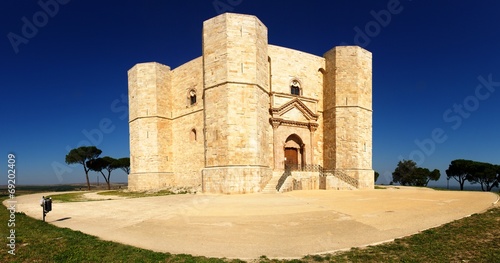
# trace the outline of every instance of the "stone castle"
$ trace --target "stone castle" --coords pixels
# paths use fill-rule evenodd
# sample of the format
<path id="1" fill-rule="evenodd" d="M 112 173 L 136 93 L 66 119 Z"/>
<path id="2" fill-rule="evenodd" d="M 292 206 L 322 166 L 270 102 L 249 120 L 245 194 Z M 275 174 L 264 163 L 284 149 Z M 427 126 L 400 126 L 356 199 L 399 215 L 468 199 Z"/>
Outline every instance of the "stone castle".
<path id="1" fill-rule="evenodd" d="M 129 176 L 129 190 L 136 191 L 170 188 L 188 188 L 210 193 L 242 193 L 286 191 L 300 189 L 373 189 L 374 175 L 372 168 L 372 54 L 357 46 L 338 46 L 325 53 L 322 57 L 295 50 L 268 44 L 267 27 L 256 16 L 226 13 L 203 22 L 202 56 L 173 69 L 155 62 L 138 64 L 128 71 L 131 172 Z"/>

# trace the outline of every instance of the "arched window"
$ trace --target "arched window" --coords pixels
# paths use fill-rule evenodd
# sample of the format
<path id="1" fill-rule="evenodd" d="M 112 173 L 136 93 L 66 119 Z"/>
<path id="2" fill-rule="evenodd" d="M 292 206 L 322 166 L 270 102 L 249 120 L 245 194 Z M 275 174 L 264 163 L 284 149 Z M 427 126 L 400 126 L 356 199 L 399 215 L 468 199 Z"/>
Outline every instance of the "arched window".
<path id="1" fill-rule="evenodd" d="M 197 136 L 196 129 L 193 128 L 190 133 L 190 139 L 191 141 L 195 141 L 197 140 Z"/>
<path id="2" fill-rule="evenodd" d="M 197 101 L 196 92 L 194 89 L 191 89 L 189 92 L 188 97 L 189 95 L 189 104 L 191 105 L 195 105 Z"/>
<path id="3" fill-rule="evenodd" d="M 291 94 L 294 95 L 300 96 L 301 94 L 301 86 L 299 81 L 295 79 L 293 81 L 292 79 L 290 86 Z"/>

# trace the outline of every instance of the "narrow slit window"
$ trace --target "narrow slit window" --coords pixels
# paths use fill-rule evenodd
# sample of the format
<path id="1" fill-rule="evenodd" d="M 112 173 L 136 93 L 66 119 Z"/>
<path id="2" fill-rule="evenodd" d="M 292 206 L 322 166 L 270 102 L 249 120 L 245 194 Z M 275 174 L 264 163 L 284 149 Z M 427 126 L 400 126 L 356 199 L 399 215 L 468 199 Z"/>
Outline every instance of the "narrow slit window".
<path id="1" fill-rule="evenodd" d="M 197 136 L 196 129 L 192 129 L 190 135 L 190 139 L 191 141 L 195 141 L 197 140 Z"/>
<path id="2" fill-rule="evenodd" d="M 190 90 L 189 95 L 189 101 L 190 105 L 192 105 L 196 104 L 197 100 L 196 91 L 194 90 Z"/>

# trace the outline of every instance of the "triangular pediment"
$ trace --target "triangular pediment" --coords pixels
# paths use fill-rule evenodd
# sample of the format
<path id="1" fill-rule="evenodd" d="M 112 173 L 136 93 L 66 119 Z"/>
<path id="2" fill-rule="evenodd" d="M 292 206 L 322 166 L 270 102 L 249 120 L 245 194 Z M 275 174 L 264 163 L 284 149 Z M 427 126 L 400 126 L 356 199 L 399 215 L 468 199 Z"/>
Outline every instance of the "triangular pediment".
<path id="1" fill-rule="evenodd" d="M 283 119 L 288 120 L 292 120 L 296 121 L 305 122 L 309 121 L 309 120 L 302 111 L 295 107 L 293 107 L 282 115 L 280 117 Z"/>
<path id="2" fill-rule="evenodd" d="M 279 118 L 292 120 L 299 121 L 315 121 L 318 119 L 319 115 L 316 114 L 310 109 L 301 101 L 297 97 L 277 108 L 272 108 L 272 116 L 275 118 Z"/>

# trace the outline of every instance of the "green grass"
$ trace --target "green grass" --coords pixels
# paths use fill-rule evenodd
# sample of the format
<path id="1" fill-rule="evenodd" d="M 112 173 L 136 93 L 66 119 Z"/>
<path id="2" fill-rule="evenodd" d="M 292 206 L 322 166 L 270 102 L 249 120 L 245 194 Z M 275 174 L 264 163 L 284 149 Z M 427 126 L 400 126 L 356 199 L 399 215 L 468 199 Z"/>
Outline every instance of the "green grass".
<path id="1" fill-rule="evenodd" d="M 226 260 L 220 259 L 214 259 L 202 257 L 195 257 L 188 255 L 173 255 L 166 253 L 158 253 L 130 246 L 112 242 L 100 240 L 99 238 L 85 234 L 79 231 L 74 231 L 67 228 L 59 228 L 44 222 L 30 218 L 22 213 L 16 213 L 16 255 L 11 255 L 7 253 L 7 249 L 4 245 L 3 253 L 0 254 L 0 262 L 223 262 Z M 0 221 L 7 222 L 8 218 L 8 214 L 4 208 L 0 214 Z M 7 233 L 7 224 L 1 224 L 2 233 Z"/>
<path id="2" fill-rule="evenodd" d="M 132 192 L 121 190 L 113 190 L 109 191 L 97 192 L 98 195 L 107 196 L 111 197 L 116 196 L 128 198 L 136 198 L 158 196 L 172 195 L 176 194 L 168 190 L 164 190 L 155 192 Z M 90 201 L 94 201 L 111 200 L 109 199 L 93 199 L 85 198 L 84 194 L 88 193 L 90 192 L 76 192 L 74 193 L 68 193 L 53 195 L 51 196 L 54 202 L 75 202 Z M 185 192 L 181 192 L 182 194 Z"/>
<path id="3" fill-rule="evenodd" d="M 449 223 L 437 228 L 427 230 L 412 236 L 398 239 L 393 242 L 365 248 L 354 248 L 349 251 L 332 255 L 314 256 L 309 256 L 303 259 L 306 262 L 359 262 L 500 262 L 500 207 L 495 207 L 484 213 L 480 214 L 475 214 L 469 217 Z"/>
<path id="4" fill-rule="evenodd" d="M 476 214 L 412 236 L 398 239 L 393 242 L 365 248 L 354 248 L 348 251 L 324 255 L 313 255 L 295 260 L 278 260 L 270 259 L 263 255 L 256 262 L 500 262 L 500 210 L 498 206 L 480 214 Z M 243 261 L 190 256 L 182 254 L 174 255 L 167 253 L 159 253 L 113 242 L 104 241 L 99 238 L 65 228 L 59 228 L 44 222 L 29 217 L 21 213 L 16 213 L 15 223 L 16 245 L 16 256 L 10 255 L 6 246 L 2 245 L 4 251 L 0 255 L 0 262 L 241 262 Z M 7 225 L 9 214 L 8 209 L 0 209 L 0 230 L 3 236 L 7 236 L 10 229 Z"/>
<path id="5" fill-rule="evenodd" d="M 375 185 L 374 188 L 375 189 L 400 189 L 399 187 L 391 185 Z"/>
<path id="6" fill-rule="evenodd" d="M 49 196 L 52 198 L 53 202 L 75 202 L 90 201 L 94 201 L 84 197 L 85 192 L 77 192 L 75 193 L 70 193 L 60 194 Z"/>
<path id="7" fill-rule="evenodd" d="M 98 195 L 109 196 L 116 196 L 128 198 L 136 198 L 158 196 L 163 196 L 177 194 L 186 194 L 188 191 L 181 190 L 176 193 L 169 190 L 164 190 L 153 192 L 132 192 L 124 190 L 111 190 L 107 191 L 96 192 Z M 54 202 L 75 202 L 90 201 L 94 201 L 111 200 L 109 199 L 93 199 L 85 198 L 84 194 L 89 193 L 88 191 L 79 191 L 79 192 L 59 194 L 54 195 L 50 196 Z M 24 193 L 31 193 L 29 190 Z M 68 188 L 64 189 L 69 189 L 73 190 L 74 189 Z"/>
<path id="8" fill-rule="evenodd" d="M 175 193 L 169 190 L 164 190 L 153 192 L 133 192 L 122 190 L 113 190 L 111 191 L 99 192 L 98 194 L 100 195 L 117 196 L 129 198 L 151 197 L 154 196 L 162 196 L 176 194 L 185 194 L 188 192 L 186 191 L 180 191 L 176 193 Z"/>
<path id="9" fill-rule="evenodd" d="M 7 253 L 9 249 L 7 246 L 7 239 L 4 237 L 2 253 L 0 253 L 0 262 L 187 262 L 242 262 L 238 260 L 232 260 L 202 257 L 197 257 L 182 254 L 174 255 L 167 253 L 160 253 L 99 239 L 99 238 L 66 228 L 60 228 L 47 223 L 27 216 L 23 213 L 15 213 L 15 227 L 11 228 L 7 224 L 10 214 L 8 210 L 4 207 L 0 212 L 0 233 L 7 238 L 11 229 L 15 229 L 15 256 Z M 7 197 L 3 193 L 0 197 L 2 202 Z M 65 194 L 65 198 L 72 199 L 71 195 Z"/>
<path id="10" fill-rule="evenodd" d="M 36 193 L 49 192 L 79 191 L 82 187 L 78 185 L 59 185 L 37 186 L 31 186 L 20 186 L 16 187 L 15 195 L 23 195 Z M 76 193 L 72 193 L 58 194 L 50 196 L 56 202 L 71 202 L 86 201 L 90 201 L 82 196 L 87 192 L 78 192 Z M 6 188 L 0 188 L 0 196 L 7 196 L 8 194 Z"/>
<path id="11" fill-rule="evenodd" d="M 29 194 L 35 193 L 50 192 L 75 191 L 76 191 L 81 188 L 80 186 L 72 185 L 53 185 L 41 186 L 19 185 L 21 186 L 16 186 L 16 195 Z M 0 196 L 4 196 L 8 195 L 6 186 L 4 186 L 0 188 Z"/>

